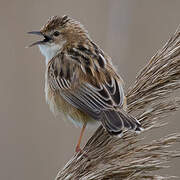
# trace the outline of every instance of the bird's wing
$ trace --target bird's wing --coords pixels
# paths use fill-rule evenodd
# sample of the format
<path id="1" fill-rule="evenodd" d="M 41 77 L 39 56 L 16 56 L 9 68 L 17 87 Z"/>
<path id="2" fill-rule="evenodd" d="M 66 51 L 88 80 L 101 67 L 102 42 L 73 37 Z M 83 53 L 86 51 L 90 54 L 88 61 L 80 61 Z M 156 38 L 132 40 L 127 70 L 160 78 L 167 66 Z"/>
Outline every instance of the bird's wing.
<path id="1" fill-rule="evenodd" d="M 74 91 L 70 90 L 62 91 L 61 94 L 68 102 L 80 110 L 87 113 L 92 117 L 95 119 L 100 119 L 101 113 L 101 112 L 106 110 L 115 109 L 118 105 L 120 108 L 123 103 L 123 99 L 124 95 L 121 86 L 118 85 L 117 81 L 113 79 L 111 86 L 107 83 L 101 84 L 98 83 L 96 87 L 88 82 L 85 82 L 78 86 L 77 89 L 73 90 Z"/>
<path id="2" fill-rule="evenodd" d="M 88 66 L 82 66 L 77 62 L 71 62 L 65 58 L 63 54 L 61 54 L 53 59 L 49 64 L 48 73 L 48 79 L 50 87 L 55 91 L 58 91 L 63 98 L 69 103 L 78 109 L 88 114 L 92 117 L 97 120 L 101 119 L 101 113 L 104 111 L 112 109 L 112 110 L 123 105 L 124 98 L 124 94 L 122 85 L 119 80 L 115 77 L 111 76 L 111 75 L 108 71 L 104 70 L 104 72 L 99 68 L 99 73 L 103 72 L 104 76 L 104 81 L 99 80 L 98 77 L 95 77 Z"/>

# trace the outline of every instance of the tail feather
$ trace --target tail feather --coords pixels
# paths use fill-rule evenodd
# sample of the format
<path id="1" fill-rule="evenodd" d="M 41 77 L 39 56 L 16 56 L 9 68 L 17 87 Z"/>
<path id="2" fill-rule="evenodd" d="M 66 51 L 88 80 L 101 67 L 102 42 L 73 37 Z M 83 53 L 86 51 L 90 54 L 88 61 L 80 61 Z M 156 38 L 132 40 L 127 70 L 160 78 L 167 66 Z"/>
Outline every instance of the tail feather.
<path id="1" fill-rule="evenodd" d="M 105 112 L 104 110 L 101 121 L 106 130 L 112 135 L 118 135 L 122 134 L 123 130 L 132 130 L 138 133 L 139 132 L 140 132 L 144 129 L 141 126 L 140 122 L 137 119 L 132 116 L 128 114 L 124 111 L 122 110 L 118 111 L 112 110 L 106 110 Z"/>

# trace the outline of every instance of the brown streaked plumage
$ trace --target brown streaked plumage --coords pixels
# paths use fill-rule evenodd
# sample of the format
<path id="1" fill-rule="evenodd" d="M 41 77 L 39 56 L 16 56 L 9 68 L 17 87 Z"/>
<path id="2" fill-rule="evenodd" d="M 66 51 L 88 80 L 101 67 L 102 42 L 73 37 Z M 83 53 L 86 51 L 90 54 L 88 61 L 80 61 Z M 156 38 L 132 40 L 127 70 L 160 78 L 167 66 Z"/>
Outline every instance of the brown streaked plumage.
<path id="1" fill-rule="evenodd" d="M 44 40 L 32 44 L 31 46 L 39 45 L 40 50 L 45 57 L 47 66 L 46 73 L 45 87 L 46 99 L 51 109 L 54 113 L 59 112 L 63 112 L 66 117 L 83 126 L 79 140 L 76 148 L 76 152 L 80 151 L 80 143 L 86 124 L 100 121 L 104 128 L 112 135 L 121 135 L 124 130 L 133 130 L 139 133 L 142 129 L 140 123 L 133 117 L 125 112 L 124 108 L 126 105 L 122 80 L 115 70 L 112 64 L 111 58 L 104 53 L 92 40 L 89 36 L 88 33 L 80 23 L 66 16 L 61 17 L 53 16 L 46 23 L 39 32 L 29 32 L 32 34 L 36 34 L 44 36 Z"/>

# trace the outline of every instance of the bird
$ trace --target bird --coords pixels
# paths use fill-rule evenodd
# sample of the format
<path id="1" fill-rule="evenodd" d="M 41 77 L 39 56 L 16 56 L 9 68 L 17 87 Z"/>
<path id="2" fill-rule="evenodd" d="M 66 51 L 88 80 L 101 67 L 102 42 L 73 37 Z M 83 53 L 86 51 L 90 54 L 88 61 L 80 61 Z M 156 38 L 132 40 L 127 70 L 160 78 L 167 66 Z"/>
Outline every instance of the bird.
<path id="1" fill-rule="evenodd" d="M 81 148 L 81 142 L 85 129 L 88 124 L 98 124 L 100 122 L 109 135 L 114 136 L 121 137 L 124 131 L 130 130 L 139 133 L 143 130 L 140 122 L 126 111 L 126 99 L 124 91 L 124 84 L 122 79 L 113 65 L 112 60 L 91 38 L 88 32 L 81 23 L 66 15 L 62 16 L 51 16 L 39 31 L 35 31 L 27 32 L 30 34 L 42 36 L 42 40 L 33 43 L 28 47 L 38 46 L 42 54 L 45 58 L 46 69 L 45 74 L 45 98 L 53 114 L 63 113 L 66 119 L 68 119 L 81 128 L 80 135 L 75 150 L 77 153 L 82 151 Z"/>

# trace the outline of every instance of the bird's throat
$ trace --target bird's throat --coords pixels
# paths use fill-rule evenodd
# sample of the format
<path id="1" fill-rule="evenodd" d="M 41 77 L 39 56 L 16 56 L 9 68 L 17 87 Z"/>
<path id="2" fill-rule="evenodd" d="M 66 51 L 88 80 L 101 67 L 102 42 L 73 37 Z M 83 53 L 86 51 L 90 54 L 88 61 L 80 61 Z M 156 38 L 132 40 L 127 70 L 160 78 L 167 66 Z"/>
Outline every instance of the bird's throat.
<path id="1" fill-rule="evenodd" d="M 47 65 L 52 58 L 57 55 L 57 54 L 61 49 L 63 45 L 65 42 L 61 44 L 54 44 L 54 43 L 50 45 L 42 44 L 43 45 L 38 45 L 41 53 L 42 53 L 43 56 L 45 56 L 45 60 L 46 64 Z"/>

